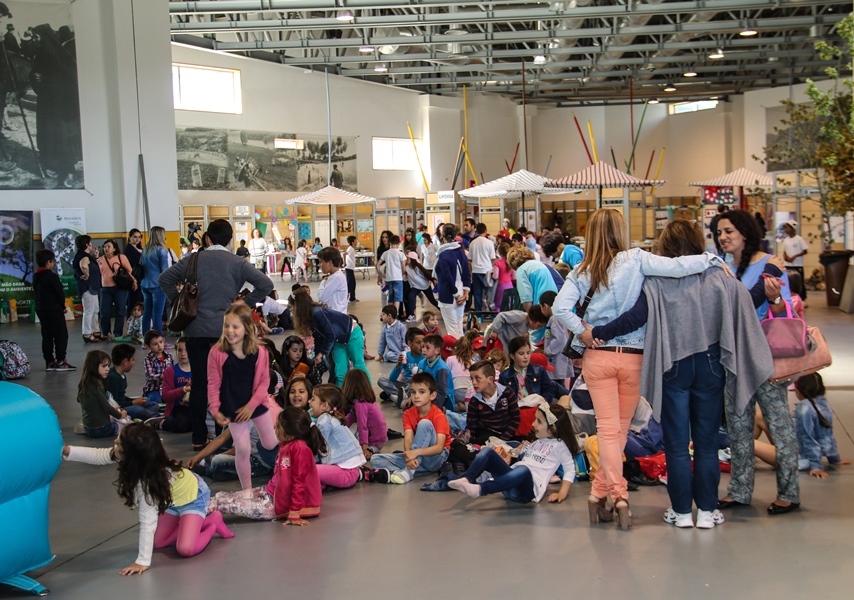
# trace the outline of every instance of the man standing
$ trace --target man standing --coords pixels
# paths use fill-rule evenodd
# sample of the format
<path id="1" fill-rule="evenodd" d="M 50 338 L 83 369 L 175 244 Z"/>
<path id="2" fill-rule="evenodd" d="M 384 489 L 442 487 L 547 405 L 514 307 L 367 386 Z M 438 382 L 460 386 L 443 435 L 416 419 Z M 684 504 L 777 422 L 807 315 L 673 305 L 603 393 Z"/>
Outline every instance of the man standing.
<path id="1" fill-rule="evenodd" d="M 468 249 L 471 242 L 477 235 L 475 231 L 476 223 L 475 219 L 470 218 L 466 218 L 463 224 L 462 244 L 465 249 Z"/>
<path id="2" fill-rule="evenodd" d="M 472 268 L 472 293 L 475 311 L 483 311 L 483 300 L 487 287 L 487 275 L 492 272 L 496 258 L 495 247 L 491 239 L 487 237 L 487 228 L 484 222 L 476 225 L 476 236 L 469 244 L 469 257 Z"/>
<path id="3" fill-rule="evenodd" d="M 159 275 L 158 283 L 170 302 L 177 301 L 178 287 L 184 281 L 191 262 L 197 260 L 198 303 L 197 318 L 188 325 L 183 333 L 193 375 L 189 400 L 191 417 L 193 445 L 197 452 L 206 445 L 208 433 L 205 421 L 208 403 L 207 361 L 210 348 L 222 335 L 224 314 L 247 282 L 255 289 L 242 299 L 252 309 L 263 300 L 274 288 L 271 279 L 244 259 L 231 253 L 227 247 L 232 242 L 233 230 L 229 222 L 222 219 L 211 221 L 207 232 L 212 244 L 205 251 L 189 255 Z"/>
<path id="4" fill-rule="evenodd" d="M 804 283 L 804 255 L 806 255 L 809 247 L 807 242 L 803 238 L 797 234 L 797 221 L 788 221 L 783 226 L 783 230 L 787 237 L 783 241 L 783 251 L 784 259 L 787 270 L 792 270 L 798 272 L 801 276 L 801 289 L 791 291 L 800 293 L 802 300 L 806 301 L 807 293 Z"/>
<path id="5" fill-rule="evenodd" d="M 340 189 L 343 188 L 343 174 L 339 170 L 337 165 L 333 165 L 333 170 L 330 176 L 330 182 L 332 186 Z"/>

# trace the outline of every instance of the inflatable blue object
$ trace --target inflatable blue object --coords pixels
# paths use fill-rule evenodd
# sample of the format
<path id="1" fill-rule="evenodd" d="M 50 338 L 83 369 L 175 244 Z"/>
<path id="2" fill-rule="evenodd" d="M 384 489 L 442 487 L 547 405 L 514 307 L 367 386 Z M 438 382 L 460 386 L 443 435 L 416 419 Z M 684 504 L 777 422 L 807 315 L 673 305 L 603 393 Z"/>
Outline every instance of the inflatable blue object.
<path id="1" fill-rule="evenodd" d="M 0 541 L 0 583 L 42 595 L 50 593 L 40 583 L 22 574 L 48 564 L 55 557 L 51 554 L 48 533 L 48 501 L 51 482 L 60 467 L 63 443 L 57 416 L 45 400 L 27 388 L 12 383 L 0 382 L 0 441 L 6 450 L 0 453 Z"/>

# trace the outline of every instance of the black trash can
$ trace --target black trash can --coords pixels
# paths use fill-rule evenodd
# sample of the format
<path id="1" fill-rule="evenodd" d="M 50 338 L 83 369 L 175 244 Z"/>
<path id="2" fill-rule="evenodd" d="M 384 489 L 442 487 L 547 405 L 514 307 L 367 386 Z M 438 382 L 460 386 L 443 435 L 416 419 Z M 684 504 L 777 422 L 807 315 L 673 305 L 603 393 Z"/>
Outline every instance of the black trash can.
<path id="1" fill-rule="evenodd" d="M 819 256 L 819 260 L 825 271 L 825 278 L 827 305 L 829 307 L 839 307 L 843 288 L 846 278 L 849 265 L 849 261 L 854 252 L 850 250 L 833 250 L 822 252 Z"/>

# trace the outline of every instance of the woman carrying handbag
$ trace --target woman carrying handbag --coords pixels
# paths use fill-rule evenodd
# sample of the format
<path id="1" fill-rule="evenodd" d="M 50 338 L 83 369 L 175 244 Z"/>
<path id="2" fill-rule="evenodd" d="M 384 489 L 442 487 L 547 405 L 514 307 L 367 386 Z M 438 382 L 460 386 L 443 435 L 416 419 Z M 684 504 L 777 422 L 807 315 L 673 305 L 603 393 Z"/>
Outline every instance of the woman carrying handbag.
<path id="1" fill-rule="evenodd" d="M 127 257 L 119 252 L 116 240 L 110 239 L 103 243 L 103 254 L 98 260 L 101 276 L 100 304 L 101 324 L 101 333 L 111 341 L 123 335 L 127 298 L 130 291 L 138 289 L 138 284 L 131 273 L 132 267 Z M 111 334 L 111 316 L 114 306 L 116 315 Z"/>

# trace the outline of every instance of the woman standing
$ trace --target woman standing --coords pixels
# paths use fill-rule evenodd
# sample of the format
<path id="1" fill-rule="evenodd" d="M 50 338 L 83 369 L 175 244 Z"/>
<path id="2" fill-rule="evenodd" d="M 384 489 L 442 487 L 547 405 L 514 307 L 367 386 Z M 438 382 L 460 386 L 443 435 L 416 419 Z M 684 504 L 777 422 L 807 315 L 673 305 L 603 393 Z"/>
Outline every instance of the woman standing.
<path id="1" fill-rule="evenodd" d="M 380 258 L 381 260 L 383 254 L 390 249 L 390 241 L 392 234 L 392 232 L 388 230 L 384 230 L 381 234 L 380 241 L 376 249 L 375 264 L 379 264 Z"/>
<path id="2" fill-rule="evenodd" d="M 442 243 L 437 252 L 437 259 L 434 269 L 434 276 L 437 281 L 439 306 L 448 335 L 458 338 L 464 336 L 463 316 L 471 285 L 471 276 L 468 259 L 465 252 L 456 240 L 458 229 L 454 224 L 447 224 L 442 227 Z"/>
<path id="3" fill-rule="evenodd" d="M 267 245 L 266 240 L 264 240 L 259 229 L 256 228 L 252 230 L 252 237 L 249 242 L 248 247 L 250 255 L 250 259 L 256 269 L 260 270 L 265 274 L 267 271 L 266 259 L 267 249 Z"/>
<path id="4" fill-rule="evenodd" d="M 144 276 L 141 283 L 144 305 L 142 328 L 143 333 L 153 329 L 162 332 L 162 317 L 166 301 L 166 296 L 160 288 L 158 281 L 159 275 L 170 267 L 170 257 L 166 246 L 165 229 L 159 226 L 151 227 L 148 241 L 143 251 L 141 260 Z"/>
<path id="5" fill-rule="evenodd" d="M 100 284 L 100 270 L 95 259 L 91 256 L 92 248 L 91 237 L 87 235 L 79 235 L 75 240 L 77 251 L 72 264 L 78 291 L 83 306 L 82 335 L 85 343 L 93 343 L 101 340 L 98 323 Z"/>
<path id="6" fill-rule="evenodd" d="M 783 514 L 799 508 L 798 454 L 799 450 L 794 424 L 789 410 L 785 384 L 765 382 L 744 405 L 727 395 L 725 408 L 731 445 L 731 478 L 727 496 L 719 501 L 719 508 L 724 509 L 751 503 L 754 484 L 754 427 L 755 405 L 759 405 L 777 451 L 776 477 L 777 481 L 777 498 L 766 508 L 770 515 Z M 770 256 L 759 249 L 762 242 L 761 230 L 755 218 L 747 211 L 738 210 L 725 212 L 717 223 L 718 240 L 724 252 L 730 256 L 738 279 L 749 289 L 759 282 Z M 764 279 L 766 295 L 754 302 L 759 319 L 763 321 L 770 309 L 773 314 L 783 313 L 791 299 L 787 276 L 784 271 L 781 284 L 779 279 L 769 277 Z"/>
<path id="7" fill-rule="evenodd" d="M 555 301 L 553 309 L 555 317 L 576 335 L 585 333 L 586 325 L 606 324 L 632 307 L 638 299 L 645 276 L 680 277 L 701 272 L 713 264 L 725 266 L 720 259 L 708 254 L 671 259 L 654 255 L 640 249 L 626 250 L 625 223 L 620 213 L 610 209 L 599 209 L 592 214 L 587 225 L 587 251 L 584 261 L 571 272 Z M 599 444 L 600 464 L 588 501 L 591 524 L 613 519 L 613 509 L 617 510 L 621 528 L 627 530 L 631 524 L 627 485 L 623 475 L 622 456 L 632 418 L 639 402 L 645 326 L 629 334 L 614 338 L 601 347 L 585 352 L 583 358 L 583 370 L 595 411 Z M 584 322 L 573 311 L 579 299 L 588 304 Z M 584 346 L 577 338 L 572 345 L 580 352 L 584 352 Z M 610 495 L 614 505 L 607 503 Z"/>
<path id="8" fill-rule="evenodd" d="M 141 259 L 143 247 L 142 242 L 142 235 L 139 229 L 134 228 L 129 231 L 127 242 L 124 249 L 124 254 L 128 260 L 132 268 L 130 272 L 139 283 L 144 276 L 143 269 L 141 265 Z M 127 302 L 127 314 L 130 314 L 132 306 L 139 302 L 143 302 L 142 292 L 140 288 L 136 288 L 128 293 Z"/>
<path id="9" fill-rule="evenodd" d="M 100 306 L 101 318 L 101 328 L 102 336 L 107 336 L 110 341 L 123 335 L 125 312 L 129 290 L 122 289 L 117 286 L 114 279 L 114 275 L 121 266 L 133 278 L 133 290 L 138 290 L 138 283 L 132 276 L 132 267 L 127 257 L 119 252 L 118 246 L 115 240 L 109 239 L 103 243 L 103 256 L 97 260 L 101 274 Z M 116 315 L 114 327 L 111 334 L 111 315 L 114 306 Z"/>
<path id="10" fill-rule="evenodd" d="M 286 267 L 289 272 L 292 280 L 294 277 L 293 270 L 291 264 L 289 255 L 293 253 L 293 245 L 290 237 L 285 237 L 282 244 L 280 245 L 280 249 L 282 252 L 282 267 L 280 272 L 280 276 L 283 280 Z"/>

